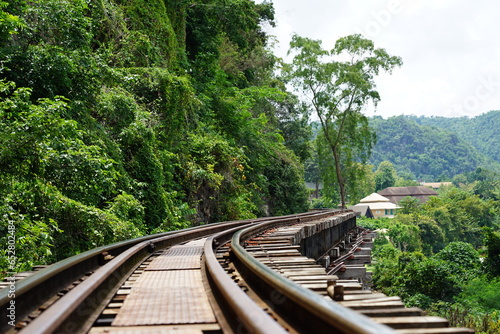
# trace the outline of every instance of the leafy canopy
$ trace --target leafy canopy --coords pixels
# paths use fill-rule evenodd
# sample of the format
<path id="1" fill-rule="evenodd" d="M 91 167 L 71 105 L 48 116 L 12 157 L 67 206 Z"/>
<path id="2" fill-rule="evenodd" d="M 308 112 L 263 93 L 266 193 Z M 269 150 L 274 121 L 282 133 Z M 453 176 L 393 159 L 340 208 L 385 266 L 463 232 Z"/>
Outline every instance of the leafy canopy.
<path id="1" fill-rule="evenodd" d="M 352 35 L 341 38 L 337 41 L 334 48 L 330 51 L 323 49 L 320 41 L 294 35 L 290 44 L 289 54 L 293 54 L 292 63 L 285 66 L 286 76 L 295 89 L 305 96 L 305 103 L 314 109 L 320 121 L 323 134 L 333 160 L 333 169 L 335 173 L 339 190 L 341 203 L 345 208 L 346 196 L 345 186 L 347 177 L 351 180 L 360 178 L 364 174 L 362 169 L 357 169 L 360 173 L 348 175 L 356 162 L 366 163 L 375 140 L 375 133 L 370 129 L 367 118 L 361 113 L 370 100 L 376 104 L 380 99 L 374 80 L 381 70 L 389 71 L 402 64 L 401 58 L 395 56 L 391 56 L 383 49 L 376 49 L 372 41 L 366 39 L 359 35 Z"/>

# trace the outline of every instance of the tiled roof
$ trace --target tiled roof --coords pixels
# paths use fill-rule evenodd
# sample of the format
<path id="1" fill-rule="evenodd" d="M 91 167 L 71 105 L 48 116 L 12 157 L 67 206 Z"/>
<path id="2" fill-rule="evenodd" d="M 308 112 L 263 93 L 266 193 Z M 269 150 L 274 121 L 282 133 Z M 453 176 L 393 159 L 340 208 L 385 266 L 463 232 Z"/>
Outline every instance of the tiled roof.
<path id="1" fill-rule="evenodd" d="M 434 190 L 425 186 L 410 186 L 406 187 L 389 187 L 382 190 L 377 193 L 381 195 L 384 196 L 390 195 L 395 196 L 402 196 L 425 195 L 437 195 L 437 192 Z"/>
<path id="2" fill-rule="evenodd" d="M 366 203 L 383 202 L 390 202 L 390 199 L 387 198 L 381 195 L 376 193 L 372 193 L 372 194 L 360 200 L 360 203 Z"/>
<path id="3" fill-rule="evenodd" d="M 389 187 L 382 190 L 378 192 L 378 194 L 387 198 L 392 202 L 397 204 L 404 198 L 409 196 L 414 197 L 419 199 L 421 203 L 426 202 L 430 196 L 437 196 L 437 192 L 434 190 L 425 186 L 410 186 L 408 187 Z"/>
<path id="4" fill-rule="evenodd" d="M 442 186 L 448 186 L 454 184 L 451 182 L 435 182 L 425 183 L 425 182 L 420 184 L 423 186 L 430 187 L 434 189 L 440 188 Z"/>
<path id="5" fill-rule="evenodd" d="M 399 206 L 394 203 L 393 203 L 387 198 L 376 193 L 372 193 L 372 194 L 362 199 L 358 205 L 369 205 L 372 211 L 378 209 L 378 210 L 389 209 L 387 210 L 400 208 Z"/>
<path id="6" fill-rule="evenodd" d="M 357 204 L 358 205 L 349 206 L 347 209 L 354 211 L 358 213 L 363 216 L 373 217 L 373 214 L 369 205 L 365 205 Z"/>

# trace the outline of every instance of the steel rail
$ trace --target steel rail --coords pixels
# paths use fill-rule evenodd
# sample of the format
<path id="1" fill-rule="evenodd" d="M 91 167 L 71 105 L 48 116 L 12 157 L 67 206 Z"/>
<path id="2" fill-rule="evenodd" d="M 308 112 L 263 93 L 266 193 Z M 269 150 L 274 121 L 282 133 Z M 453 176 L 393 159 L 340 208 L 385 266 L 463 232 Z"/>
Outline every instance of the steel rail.
<path id="1" fill-rule="evenodd" d="M 395 333 L 392 329 L 384 325 L 377 324 L 367 317 L 339 305 L 331 301 L 327 301 L 319 295 L 293 282 L 274 271 L 251 256 L 242 245 L 245 241 L 267 229 L 274 228 L 286 224 L 292 223 L 294 219 L 283 219 L 279 221 L 275 221 L 245 228 L 240 230 L 233 235 L 231 242 L 231 248 L 234 254 L 236 267 L 248 283 L 252 282 L 255 290 L 260 291 L 262 299 L 270 302 L 272 308 L 300 332 L 328 332 L 333 330 L 337 333 L 360 334 L 382 334 Z M 329 212 L 314 216 L 308 216 L 307 221 L 333 214 Z"/>
<path id="2" fill-rule="evenodd" d="M 43 312 L 25 328 L 21 331 L 26 334 L 41 324 L 33 333 L 43 333 L 39 328 L 45 328 L 49 331 L 58 326 L 63 332 L 76 333 L 81 328 L 88 327 L 91 322 L 91 318 L 95 318 L 93 308 L 103 308 L 103 303 L 110 298 L 111 291 L 119 286 L 126 276 L 132 272 L 136 266 L 156 248 L 160 249 L 174 244 L 220 232 L 232 227 L 263 221 L 274 220 L 278 218 L 269 217 L 217 223 L 146 236 L 96 248 L 58 262 L 16 283 L 15 303 L 16 307 L 16 322 L 24 318 L 45 303 L 62 289 L 73 283 L 87 273 L 93 271 L 91 275 Z M 6 289 L 1 289 L 0 294 L 0 316 L 5 319 L 7 315 L 7 308 L 11 300 Z M 111 261 L 103 264 L 101 260 L 104 252 L 113 257 Z M 0 333 L 12 328 L 3 321 L 0 326 Z M 307 216 L 311 213 L 284 216 L 296 218 L 303 216 Z M 108 286 L 104 289 L 110 293 L 98 292 L 104 285 Z M 75 316 L 76 313 L 85 315 L 87 320 L 82 320 L 80 316 Z M 38 318 L 46 319 L 43 325 Z M 78 324 L 77 328 L 67 324 Z M 124 260 L 128 256 L 132 256 L 130 260 Z M 65 332 L 64 325 L 69 325 Z M 36 321 L 37 326 L 31 325 Z"/>
<path id="3" fill-rule="evenodd" d="M 154 249 L 160 249 L 194 239 L 221 232 L 231 227 L 245 225 L 250 221 L 238 221 L 221 224 L 206 225 L 202 228 L 194 230 L 181 230 L 177 233 L 143 241 L 131 247 L 100 268 L 88 278 L 70 291 L 36 318 L 26 327 L 19 332 L 23 334 L 54 333 L 84 333 L 88 331 L 95 320 L 117 290 L 130 274 L 152 251 L 151 245 L 155 245 Z"/>
<path id="4" fill-rule="evenodd" d="M 145 258 L 155 249 L 159 249 L 189 240 L 194 239 L 221 232 L 230 227 L 248 224 L 250 220 L 219 223 L 206 225 L 133 239 L 107 246 L 100 247 L 61 261 L 38 272 L 17 283 L 22 294 L 18 295 L 17 285 L 15 298 L 16 308 L 16 322 L 21 319 L 20 312 L 25 316 L 38 307 L 49 298 L 85 273 L 80 267 L 88 267 L 88 261 L 97 263 L 97 259 L 103 251 L 110 251 L 114 254 L 118 253 L 112 260 L 103 265 L 94 264 L 94 273 L 81 283 L 71 290 L 29 324 L 22 332 L 45 333 L 36 328 L 46 328 L 44 323 L 59 323 L 59 327 L 64 323 L 77 323 L 79 328 L 84 326 L 81 320 L 67 320 L 68 317 L 82 318 L 69 313 L 63 309 L 72 309 L 74 313 L 83 314 L 88 318 L 95 313 L 92 309 L 98 307 L 103 307 L 104 300 L 109 297 L 112 288 L 117 288 L 125 278 Z M 107 292 L 105 297 L 102 291 L 98 297 L 96 291 L 105 284 Z M 70 325 L 68 329 L 61 332 L 74 333 L 79 332 Z M 6 322 L 2 322 L 1 332 L 11 328 Z M 71 275 L 71 279 L 67 278 L 68 272 L 79 271 L 80 276 Z M 79 299 L 94 294 L 93 300 L 84 301 Z M 44 286 L 52 286 L 51 291 L 44 291 Z M 42 300 L 38 297 L 41 293 L 45 296 Z M 2 305 L 2 312 L 8 309 Z M 53 314 L 50 318 L 43 314 Z M 133 257 L 128 260 L 122 260 L 126 257 Z M 88 328 L 88 319 L 84 323 Z M 39 318 L 46 319 L 40 323 Z M 118 263 L 122 264 L 117 271 Z M 78 310 L 73 306 L 80 305 Z M 81 292 L 86 289 L 93 291 Z M 19 304 L 25 307 L 20 309 Z M 48 329 L 47 334 L 53 331 Z M 28 313 L 26 308 L 31 309 Z"/>
<path id="5" fill-rule="evenodd" d="M 16 320 L 23 319 L 47 301 L 62 289 L 74 282 L 87 273 L 99 269 L 103 264 L 103 253 L 107 253 L 114 258 L 129 248 L 142 242 L 161 237 L 174 235 L 183 231 L 195 231 L 206 228 L 208 226 L 217 226 L 227 224 L 232 222 L 226 222 L 194 227 L 178 231 L 173 231 L 150 235 L 115 243 L 110 245 L 102 246 L 65 259 L 51 265 L 15 283 L 15 299 L 10 298 L 8 289 L 0 289 L 0 318 L 6 319 L 7 315 L 7 308 L 11 300 L 15 300 L 16 312 Z M 9 327 L 7 323 L 2 321 L 0 325 L 0 332 L 6 331 Z"/>
<path id="6" fill-rule="evenodd" d="M 242 228 L 238 227 L 207 239 L 204 248 L 205 265 L 208 279 L 213 292 L 218 297 L 217 302 L 223 311 L 225 322 L 229 323 L 235 333 L 241 333 L 243 328 L 249 333 L 262 334 L 277 333 L 284 334 L 288 332 L 282 327 L 248 296 L 230 277 L 221 266 L 215 255 L 214 249 L 217 245 L 222 244 L 231 239 L 232 235 Z"/>
<path id="7" fill-rule="evenodd" d="M 92 319 L 85 318 L 81 320 L 73 318 L 72 316 L 78 308 L 85 313 L 89 313 L 95 311 L 92 309 L 85 309 L 89 302 L 82 305 L 83 301 L 91 298 L 92 294 L 96 291 L 98 287 L 103 287 L 109 278 L 114 274 L 116 279 L 108 284 L 107 291 L 103 289 L 105 297 L 100 300 L 94 296 L 96 305 L 102 305 L 103 303 L 114 290 L 115 287 L 121 284 L 126 273 L 128 273 L 135 262 L 136 258 L 144 259 L 146 255 L 140 252 L 150 243 L 147 241 L 134 246 L 117 256 L 117 258 L 105 266 L 96 271 L 93 275 L 69 292 L 57 302 L 54 306 L 49 308 L 30 323 L 30 325 L 23 329 L 21 333 L 26 334 L 62 332 L 69 333 L 71 332 L 76 333 L 83 328 L 87 328 Z M 128 261 L 134 262 L 128 266 Z"/>

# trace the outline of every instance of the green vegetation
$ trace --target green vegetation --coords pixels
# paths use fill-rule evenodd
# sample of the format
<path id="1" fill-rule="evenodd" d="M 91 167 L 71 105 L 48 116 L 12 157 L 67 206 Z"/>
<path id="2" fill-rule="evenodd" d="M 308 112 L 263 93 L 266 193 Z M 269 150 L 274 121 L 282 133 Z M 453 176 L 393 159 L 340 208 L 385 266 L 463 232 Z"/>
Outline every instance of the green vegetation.
<path id="1" fill-rule="evenodd" d="M 357 158 L 350 166 L 346 184 L 346 203 L 355 204 L 363 197 L 391 186 L 399 187 L 419 185 L 421 181 L 429 182 L 452 181 L 456 186 L 467 183 L 476 188 L 491 183 L 499 184 L 500 163 L 494 160 L 498 157 L 498 152 L 486 154 L 490 143 L 496 141 L 496 134 L 492 135 L 491 140 L 478 135 L 475 141 L 465 139 L 469 138 L 451 128 L 442 129 L 435 126 L 419 125 L 430 123 L 434 118 L 419 117 L 417 122 L 413 116 L 398 116 L 385 119 L 378 117 L 369 118 L 369 131 L 373 131 L 376 139 L 371 150 L 371 155 L 364 165 L 363 155 L 353 155 Z M 329 197 L 333 203 L 341 201 L 334 164 L 328 144 L 321 132 L 320 121 L 312 124 L 316 133 L 313 137 L 317 151 L 306 163 L 305 179 L 309 182 L 323 182 L 323 195 Z M 495 116 L 499 112 L 493 111 L 470 120 L 466 118 L 454 121 L 457 127 L 462 123 L 485 124 L 484 120 L 491 121 L 491 126 L 495 127 L 498 122 Z M 483 194 L 496 198 L 495 194 Z M 472 142 L 478 143 L 473 147 Z M 482 192 L 477 188 L 476 193 Z"/>
<path id="2" fill-rule="evenodd" d="M 323 50 L 320 41 L 293 35 L 290 52 L 294 54 L 292 63 L 285 68 L 285 72 L 298 91 L 310 99 L 304 102 L 317 113 L 321 126 L 318 142 L 319 146 L 320 168 L 324 180 L 335 178 L 342 208 L 346 207 L 346 187 L 351 189 L 350 193 L 355 193 L 356 184 L 363 179 L 366 171 L 364 167 L 370 155 L 371 149 L 375 141 L 375 135 L 362 111 L 368 102 L 378 103 L 380 98 L 373 78 L 381 71 L 390 71 L 403 63 L 399 57 L 391 56 L 383 49 L 375 49 L 373 42 L 364 38 L 360 35 L 353 35 L 338 39 L 332 51 Z"/>
<path id="3" fill-rule="evenodd" d="M 396 171 L 392 163 L 388 161 L 382 161 L 378 167 L 377 171 L 375 173 L 375 193 L 388 187 L 393 187 L 395 184 L 397 176 Z"/>
<path id="4" fill-rule="evenodd" d="M 472 119 L 464 118 L 458 118 L 398 116 L 385 119 L 378 117 L 370 118 L 370 123 L 377 135 L 377 143 L 373 148 L 370 163 L 377 166 L 384 161 L 389 161 L 394 165 L 398 174 L 410 180 L 439 181 L 450 181 L 455 175 L 473 171 L 480 167 L 500 171 L 498 148 L 499 137 L 497 129 L 500 115 L 500 111 L 492 111 Z"/>
<path id="5" fill-rule="evenodd" d="M 220 221 L 302 212 L 311 207 L 335 207 L 351 203 L 387 186 L 415 185 L 416 179 L 453 181 L 453 185 L 422 206 L 409 198 L 401 202 L 402 208 L 394 220 L 364 221 L 367 226 L 387 229 L 387 236 L 377 240 L 375 274 L 375 285 L 388 293 L 401 295 L 409 305 L 417 305 L 462 324 L 472 324 L 486 334 L 499 329 L 500 225 L 500 185 L 498 153 L 498 110 L 472 119 L 399 117 L 367 119 L 361 112 L 366 103 L 379 101 L 374 79 L 381 70 L 388 71 L 402 63 L 357 34 L 339 39 L 333 51 L 322 50 L 321 42 L 295 36 L 291 46 L 295 57 L 292 64 L 285 64 L 268 50 L 268 37 L 260 27 L 263 22 L 273 24 L 274 10 L 269 2 L 257 4 L 250 0 L 206 0 L 201 2 L 165 0 L 0 0 L 0 244 L 0 278 L 10 271 L 28 270 L 33 264 L 47 264 L 94 247 L 142 235 Z M 304 180 L 324 183 L 323 196 L 309 204 Z M 296 84 L 296 90 L 312 92 L 313 100 L 303 102 L 286 90 L 286 81 Z M 309 124 L 309 115 L 315 111 L 321 122 Z M 14 235 L 16 261 L 8 244 Z"/>
<path id="6" fill-rule="evenodd" d="M 0 1 L 0 242 L 7 246 L 7 234 L 12 231 L 16 238 L 16 261 L 13 268 L 8 266 L 6 249 L 1 249 L 0 272 L 26 270 L 34 264 L 49 263 L 94 247 L 141 235 L 219 221 L 307 211 L 308 193 L 303 184 L 303 163 L 310 153 L 310 129 L 307 112 L 274 75 L 278 61 L 267 49 L 268 38 L 261 28 L 261 22 L 273 23 L 273 7 L 268 3 L 257 4 L 249 0 L 208 0 L 203 2 L 162 0 L 36 0 Z"/>
<path id="7" fill-rule="evenodd" d="M 473 118 L 464 117 L 456 118 L 434 117 L 417 117 L 413 116 L 408 117 L 421 125 L 443 129 L 457 135 L 489 158 L 500 163 L 500 156 L 498 153 L 498 147 L 500 147 L 500 136 L 497 127 L 500 122 L 500 110 L 489 112 Z"/>
<path id="8" fill-rule="evenodd" d="M 358 223 L 369 228 L 383 230 L 375 241 L 373 272 L 373 281 L 376 288 L 388 294 L 401 296 L 407 305 L 420 307 L 432 314 L 443 316 L 450 319 L 452 325 L 474 327 L 480 333 L 497 333 L 500 328 L 500 282 L 500 202 L 498 197 L 483 196 L 476 191 L 486 185 L 478 186 L 480 181 L 475 180 L 470 184 L 461 184 L 459 188 L 451 186 L 441 190 L 439 196 L 431 197 L 427 203 L 418 205 L 408 198 L 400 203 L 402 207 L 394 219 L 361 219 Z M 499 189 L 498 184 L 489 183 L 487 193 L 495 194 Z"/>

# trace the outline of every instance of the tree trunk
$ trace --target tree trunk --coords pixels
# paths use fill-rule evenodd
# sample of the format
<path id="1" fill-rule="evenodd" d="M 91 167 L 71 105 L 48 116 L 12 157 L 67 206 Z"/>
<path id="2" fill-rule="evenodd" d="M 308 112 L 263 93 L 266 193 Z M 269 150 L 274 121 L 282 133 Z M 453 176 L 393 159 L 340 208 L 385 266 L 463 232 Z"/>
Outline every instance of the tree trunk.
<path id="1" fill-rule="evenodd" d="M 339 187 L 341 199 L 341 208 L 344 209 L 346 208 L 345 197 L 345 187 L 343 178 L 341 174 L 340 163 L 340 157 L 338 152 L 338 148 L 335 144 L 335 146 L 332 146 L 332 149 L 334 157 L 336 170 L 337 180 L 339 184 Z"/>

